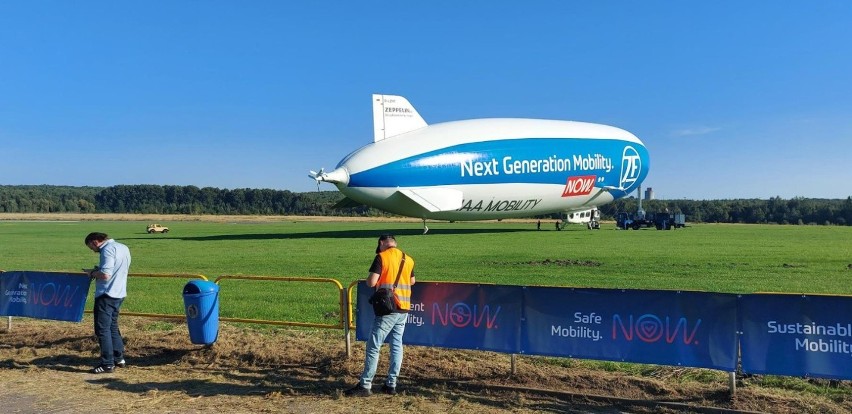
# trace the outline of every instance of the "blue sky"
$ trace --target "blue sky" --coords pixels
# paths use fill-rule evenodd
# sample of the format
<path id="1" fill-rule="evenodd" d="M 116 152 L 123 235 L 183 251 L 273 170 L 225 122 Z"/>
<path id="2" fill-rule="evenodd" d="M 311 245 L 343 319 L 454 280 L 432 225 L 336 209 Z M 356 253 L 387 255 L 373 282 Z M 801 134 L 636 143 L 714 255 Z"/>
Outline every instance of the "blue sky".
<path id="1" fill-rule="evenodd" d="M 653 187 L 657 198 L 692 199 L 794 197 L 845 198 L 852 193 L 852 1 L 540 1 L 518 2 L 484 1 L 379 2 L 191 1 L 112 2 L 86 1 L 8 1 L 0 3 L 0 185 L 36 184 L 106 186 L 121 184 L 195 185 L 199 187 L 316 190 L 306 171 L 334 167 L 346 154 L 372 141 L 371 93 L 405 95 L 428 123 L 486 117 L 521 117 L 578 120 L 618 126 L 640 136 L 651 154 L 650 173 L 644 185 Z"/>

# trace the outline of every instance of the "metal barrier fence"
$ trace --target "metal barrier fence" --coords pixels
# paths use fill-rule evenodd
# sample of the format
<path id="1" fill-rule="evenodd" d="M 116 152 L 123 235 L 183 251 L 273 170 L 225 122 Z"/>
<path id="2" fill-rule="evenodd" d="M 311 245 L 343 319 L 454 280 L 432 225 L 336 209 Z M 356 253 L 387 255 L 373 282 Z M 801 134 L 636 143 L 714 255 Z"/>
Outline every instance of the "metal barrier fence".
<path id="1" fill-rule="evenodd" d="M 199 274 L 165 274 L 143 273 L 130 273 L 128 277 L 161 278 L 170 278 L 193 279 L 201 279 L 207 282 L 208 278 L 206 276 Z M 159 318 L 170 319 L 184 319 L 187 317 L 183 314 L 165 314 L 153 313 L 131 312 L 122 311 L 121 315 Z M 84 313 L 92 314 L 93 310 L 85 310 Z"/>
<path id="2" fill-rule="evenodd" d="M 129 273 L 129 277 L 163 278 L 183 278 L 208 280 L 206 276 L 199 274 L 164 274 L 142 273 Z M 187 317 L 183 314 L 171 314 L 149 313 L 138 312 L 122 311 L 120 315 L 147 317 L 169 319 L 184 319 Z M 7 316 L 7 322 L 6 331 L 11 332 L 12 316 Z M 77 273 L 69 272 L 69 274 L 79 274 L 88 277 L 85 273 L 81 272 Z M 90 310 L 84 310 L 84 313 L 93 314 L 93 310 L 89 309 Z M 5 271 L 0 270 L 0 274 Z"/>
<path id="3" fill-rule="evenodd" d="M 336 329 L 343 329 L 346 324 L 346 307 L 344 303 L 343 288 L 340 282 L 334 279 L 299 277 L 281 277 L 261 276 L 239 275 L 224 275 L 217 278 L 214 283 L 221 286 L 220 282 L 223 280 L 235 279 L 248 280 L 257 280 L 281 282 L 307 282 L 332 283 L 337 289 L 339 300 L 340 317 L 338 323 L 334 324 L 324 324 L 289 321 L 279 321 L 243 318 L 220 317 L 219 321 L 239 322 L 278 325 L 325 328 Z"/>
<path id="4" fill-rule="evenodd" d="M 264 324 L 286 326 L 311 327 L 329 329 L 343 329 L 346 344 L 347 356 L 351 356 L 350 325 L 351 327 L 351 306 L 347 300 L 346 293 L 341 283 L 335 279 L 323 278 L 297 277 L 282 277 L 239 275 L 224 275 L 217 278 L 214 283 L 220 286 L 220 281 L 230 279 L 263 281 L 288 282 L 332 283 L 337 290 L 340 314 L 337 324 L 325 324 L 289 321 L 280 321 L 256 319 L 245 318 L 219 317 L 220 321 Z"/>
<path id="5" fill-rule="evenodd" d="M 354 314 L 352 304 L 353 304 L 352 291 L 356 288 L 360 281 L 357 280 L 350 283 L 346 290 L 346 296 L 342 299 L 346 302 L 347 316 L 347 322 L 345 330 L 345 336 L 347 357 L 352 357 L 350 332 L 355 329 L 354 320 Z"/>
<path id="6" fill-rule="evenodd" d="M 835 323 L 834 314 L 848 315 L 850 303 L 847 298 L 824 295 L 810 300 L 807 295 L 741 295 L 700 292 L 663 291 L 642 291 L 489 285 L 446 282 L 431 282 L 412 291 L 412 311 L 408 321 L 415 325 L 405 331 L 409 344 L 464 349 L 481 349 L 512 354 L 512 373 L 515 369 L 515 354 L 562 356 L 578 358 L 710 368 L 728 371 L 731 394 L 735 392 L 735 369 L 741 362 L 740 343 L 745 333 L 758 351 L 752 366 L 763 362 L 763 342 L 779 348 L 794 340 L 786 337 L 764 339 L 764 325 L 787 327 L 796 325 L 779 325 L 776 319 L 796 322 L 808 328 L 811 320 L 831 320 L 822 324 L 830 340 L 810 339 L 802 343 L 805 360 L 805 376 L 837 375 L 818 371 L 831 363 L 840 341 L 831 338 L 851 336 L 852 326 L 845 320 Z M 355 280 L 345 288 L 338 280 L 325 278 L 222 275 L 214 281 L 218 287 L 224 280 L 325 283 L 333 285 L 338 297 L 339 316 L 334 324 L 244 318 L 220 317 L 220 321 L 334 329 L 343 329 L 348 357 L 352 355 L 350 332 L 355 328 L 354 304 L 363 280 Z M 621 347 L 597 345 L 604 320 L 611 320 L 612 343 L 618 340 Z M 142 274 L 132 273 L 132 277 L 208 279 L 203 274 Z M 131 312 L 122 312 L 122 315 L 158 318 L 186 319 L 186 315 Z M 573 323 L 564 321 L 560 304 L 570 302 L 575 310 Z M 421 327 L 427 309 L 433 309 L 432 326 Z M 372 309 L 365 307 L 358 310 L 363 321 L 372 319 Z M 490 330 L 499 326 L 504 336 L 517 334 L 524 337 L 506 339 Z M 816 365 L 813 353 L 822 351 L 827 362 Z M 479 334 L 451 335 L 461 329 L 478 330 Z M 653 331 L 639 322 L 646 320 L 657 322 Z M 744 314 L 749 326 L 757 326 L 761 329 L 742 329 Z M 366 325 L 359 328 L 359 337 L 364 337 L 369 329 Z M 514 328 L 512 324 L 522 319 L 526 328 Z M 369 293 L 367 289 L 360 291 L 362 301 L 366 302 Z M 601 303 L 619 304 L 601 311 Z M 771 374 L 799 376 L 785 372 L 767 371 Z M 699 325 L 703 326 L 700 340 L 695 336 Z M 774 352 L 786 360 L 791 358 L 784 352 Z M 436 341 L 435 330 L 446 333 Z M 11 315 L 7 323 L 7 332 L 11 329 Z M 633 315 L 641 315 L 634 325 Z M 771 320 L 774 325 L 764 323 L 764 319 Z M 749 312 L 741 311 L 746 304 Z M 604 319 L 604 311 L 611 314 Z M 667 335 L 663 341 L 663 327 Z"/>
<path id="7" fill-rule="evenodd" d="M 243 275 L 222 275 L 215 279 L 214 283 L 218 285 L 227 280 L 246 280 L 280 282 L 294 282 L 327 283 L 333 285 L 338 299 L 339 317 L 337 323 L 328 324 L 293 321 L 269 320 L 261 319 L 226 317 L 220 317 L 219 321 L 263 324 L 285 326 L 310 327 L 329 329 L 343 329 L 345 339 L 347 356 L 351 356 L 351 330 L 355 328 L 351 300 L 353 287 L 357 286 L 358 280 L 349 285 L 348 289 L 344 289 L 341 283 L 335 279 L 302 277 L 282 277 Z M 145 273 L 129 273 L 129 278 L 160 278 L 183 279 L 200 279 L 208 282 L 208 277 L 201 274 L 167 274 Z M 186 320 L 186 314 L 177 314 L 144 312 L 122 311 L 121 315 L 153 318 Z M 11 332 L 12 316 L 8 316 L 6 330 Z M 93 310 L 84 310 L 84 313 L 93 314 Z"/>

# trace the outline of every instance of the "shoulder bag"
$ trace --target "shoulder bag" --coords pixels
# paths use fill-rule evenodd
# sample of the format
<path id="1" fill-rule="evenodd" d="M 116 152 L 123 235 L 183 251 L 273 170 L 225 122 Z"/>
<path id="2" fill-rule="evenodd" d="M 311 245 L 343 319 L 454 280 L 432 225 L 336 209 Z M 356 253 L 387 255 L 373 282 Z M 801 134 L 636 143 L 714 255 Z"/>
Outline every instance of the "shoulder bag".
<path id="1" fill-rule="evenodd" d="M 405 254 L 404 252 L 402 258 L 395 281 L 391 289 L 383 288 L 377 289 L 371 297 L 370 296 L 369 302 L 373 307 L 374 312 L 376 316 L 384 316 L 396 311 L 397 309 L 394 291 L 398 284 L 399 280 L 405 261 Z"/>

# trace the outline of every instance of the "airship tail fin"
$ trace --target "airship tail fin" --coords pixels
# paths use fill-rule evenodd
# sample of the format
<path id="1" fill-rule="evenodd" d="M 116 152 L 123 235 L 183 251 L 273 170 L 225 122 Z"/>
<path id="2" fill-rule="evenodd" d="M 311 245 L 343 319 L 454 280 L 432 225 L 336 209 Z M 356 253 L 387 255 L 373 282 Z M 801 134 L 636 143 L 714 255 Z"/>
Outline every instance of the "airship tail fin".
<path id="1" fill-rule="evenodd" d="M 405 97 L 390 95 L 373 94 L 374 139 L 374 142 L 419 129 L 427 126 L 427 124 Z"/>

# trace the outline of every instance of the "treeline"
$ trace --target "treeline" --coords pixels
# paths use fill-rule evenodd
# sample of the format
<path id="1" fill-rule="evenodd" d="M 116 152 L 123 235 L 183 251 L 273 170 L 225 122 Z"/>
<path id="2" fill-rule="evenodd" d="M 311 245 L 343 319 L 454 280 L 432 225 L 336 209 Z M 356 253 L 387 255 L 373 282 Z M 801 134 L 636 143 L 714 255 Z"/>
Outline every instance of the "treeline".
<path id="1" fill-rule="evenodd" d="M 344 196 L 337 191 L 296 193 L 284 190 L 260 189 L 221 189 L 209 187 L 200 188 L 192 186 L 124 185 L 105 188 L 96 194 L 93 200 L 99 211 L 114 213 L 190 214 L 239 215 L 348 215 L 363 216 L 371 213 L 367 207 L 347 209 L 333 209 L 332 206 Z"/>
<path id="2" fill-rule="evenodd" d="M 209 187 L 144 185 L 123 185 L 108 187 L 40 186 L 0 186 L 0 212 L 33 213 L 124 213 L 169 214 L 262 215 L 385 216 L 389 215 L 377 209 L 364 206 L 338 209 L 332 207 L 344 197 L 338 191 L 307 192 L 301 193 L 268 189 L 221 189 Z M 711 200 L 657 200 L 643 201 L 643 209 L 649 212 L 668 211 L 685 213 L 688 222 L 806 224 L 831 225 L 852 225 L 852 196 L 845 199 L 820 199 L 800 198 L 784 199 L 774 197 L 767 200 L 753 199 Z M 618 211 L 636 212 L 638 205 L 636 198 L 625 198 L 600 207 L 604 219 L 612 219 Z"/>
<path id="3" fill-rule="evenodd" d="M 102 191 L 104 187 L 86 187 L 52 186 L 45 185 L 29 186 L 23 185 L 21 186 L 0 186 L 0 212 L 21 213 L 47 213 L 51 212 L 62 213 L 93 213 L 97 211 L 94 199 L 97 194 Z"/>
<path id="4" fill-rule="evenodd" d="M 349 216 L 380 216 L 388 214 L 365 206 L 337 209 L 332 207 L 344 197 L 341 193 L 334 191 L 295 193 L 285 190 L 259 189 L 220 189 L 211 187 L 143 185 L 121 185 L 109 187 L 74 187 L 41 185 L 37 186 L 0 186 L 0 212 L 29 213 L 110 213 L 248 215 L 326 215 Z"/>

